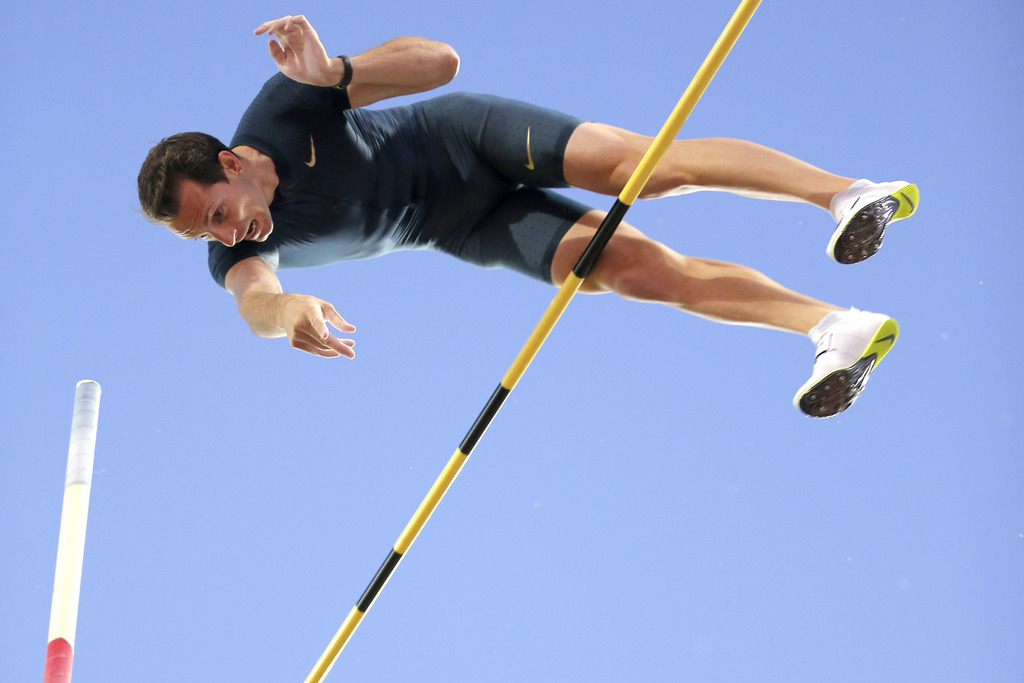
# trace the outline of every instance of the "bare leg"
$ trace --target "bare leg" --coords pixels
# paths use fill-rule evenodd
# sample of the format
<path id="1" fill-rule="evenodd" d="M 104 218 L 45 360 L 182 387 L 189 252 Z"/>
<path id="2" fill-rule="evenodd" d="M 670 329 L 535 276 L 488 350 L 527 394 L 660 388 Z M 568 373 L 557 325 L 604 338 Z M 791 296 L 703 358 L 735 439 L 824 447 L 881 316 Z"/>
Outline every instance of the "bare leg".
<path id="1" fill-rule="evenodd" d="M 674 140 L 659 163 L 640 197 L 647 198 L 707 190 L 724 190 L 751 197 L 806 202 L 827 209 L 834 194 L 850 186 L 855 179 L 832 174 L 800 160 L 756 143 L 728 138 L 708 138 L 692 140 Z M 654 139 L 604 124 L 584 123 L 575 130 L 568 143 L 565 154 L 564 171 L 567 182 L 576 187 L 616 196 L 626 183 Z"/>
<path id="2" fill-rule="evenodd" d="M 736 264 L 684 256 L 647 237 L 634 227 L 623 222 L 612 237 L 582 288 L 586 292 L 615 292 L 627 299 L 663 303 L 691 313 L 723 322 L 763 326 L 805 334 L 827 314 L 839 308 L 785 288 L 755 270 Z M 562 284 L 603 218 L 603 212 L 591 211 L 573 226 L 560 243 L 552 263 L 552 276 L 556 284 Z"/>

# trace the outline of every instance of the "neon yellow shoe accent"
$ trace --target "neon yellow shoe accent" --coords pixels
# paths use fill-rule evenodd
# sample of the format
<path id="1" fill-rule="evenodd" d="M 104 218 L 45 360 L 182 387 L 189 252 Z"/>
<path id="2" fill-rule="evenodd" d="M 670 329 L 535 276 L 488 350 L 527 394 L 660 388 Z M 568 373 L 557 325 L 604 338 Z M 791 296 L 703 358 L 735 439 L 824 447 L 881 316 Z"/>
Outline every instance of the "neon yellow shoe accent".
<path id="1" fill-rule="evenodd" d="M 875 355 L 874 367 L 876 367 L 892 348 L 899 334 L 899 328 L 897 322 L 893 319 L 889 318 L 878 329 L 865 349 L 860 356 L 861 360 L 873 354 Z"/>
<path id="2" fill-rule="evenodd" d="M 919 203 L 919 192 L 918 187 L 914 184 L 909 184 L 891 195 L 899 201 L 899 205 L 890 222 L 899 220 L 910 216 L 914 214 Z"/>

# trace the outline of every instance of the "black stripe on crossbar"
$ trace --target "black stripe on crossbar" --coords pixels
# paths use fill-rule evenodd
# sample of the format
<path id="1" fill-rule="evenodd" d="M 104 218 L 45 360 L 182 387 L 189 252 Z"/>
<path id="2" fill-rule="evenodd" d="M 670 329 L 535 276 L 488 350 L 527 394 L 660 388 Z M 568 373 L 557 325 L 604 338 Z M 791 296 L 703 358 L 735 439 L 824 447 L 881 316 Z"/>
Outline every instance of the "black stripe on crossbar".
<path id="1" fill-rule="evenodd" d="M 470 455 L 476 444 L 486 431 L 490 423 L 499 411 L 511 390 L 499 384 L 459 447 L 463 454 Z"/>
<path id="2" fill-rule="evenodd" d="M 590 241 L 574 267 L 573 272 L 578 278 L 585 279 L 596 263 L 598 258 L 622 220 L 630 206 L 617 198 L 612 207 L 608 212 L 595 234 Z"/>
<path id="3" fill-rule="evenodd" d="M 371 606 L 379 592 L 387 582 L 391 574 L 398 565 L 403 557 L 402 554 L 393 549 L 383 563 L 358 602 L 356 606 L 359 611 L 365 613 Z"/>

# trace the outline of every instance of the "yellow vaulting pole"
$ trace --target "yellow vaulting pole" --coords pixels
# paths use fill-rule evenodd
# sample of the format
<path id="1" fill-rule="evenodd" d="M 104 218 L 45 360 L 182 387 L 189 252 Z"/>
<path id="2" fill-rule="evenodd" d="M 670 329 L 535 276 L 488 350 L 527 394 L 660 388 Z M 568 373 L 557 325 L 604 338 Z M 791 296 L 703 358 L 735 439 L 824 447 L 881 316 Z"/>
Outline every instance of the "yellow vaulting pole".
<path id="1" fill-rule="evenodd" d="M 630 206 L 637 199 L 657 165 L 758 7 L 760 0 L 743 0 L 711 50 L 588 245 L 464 439 L 428 492 L 369 585 L 307 677 L 304 683 L 319 683 L 328 673 L 350 637 L 461 470 L 475 446 L 536 355 L 553 328 L 591 270 Z"/>

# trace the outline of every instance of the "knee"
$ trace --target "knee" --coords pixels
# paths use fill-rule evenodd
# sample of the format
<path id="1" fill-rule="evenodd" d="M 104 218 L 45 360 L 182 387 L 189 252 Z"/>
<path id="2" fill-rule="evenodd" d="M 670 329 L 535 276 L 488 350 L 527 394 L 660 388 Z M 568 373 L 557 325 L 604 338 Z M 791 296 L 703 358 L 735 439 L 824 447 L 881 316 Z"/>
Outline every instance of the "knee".
<path id="1" fill-rule="evenodd" d="M 648 238 L 625 238 L 617 241 L 614 236 L 591 274 L 603 290 L 615 292 L 626 298 L 644 301 L 664 301 L 672 294 L 678 295 L 679 278 L 685 271 L 687 258 Z"/>
<path id="2" fill-rule="evenodd" d="M 639 164 L 651 139 L 623 129 L 596 123 L 585 123 L 576 129 L 569 141 L 565 152 L 564 167 L 565 178 L 573 186 L 613 196 L 620 192 Z"/>
<path id="3" fill-rule="evenodd" d="M 651 176 L 638 195 L 639 199 L 650 199 L 689 193 L 698 189 L 698 181 L 692 167 L 684 161 L 688 158 L 687 144 L 691 141 L 683 140 L 674 140 L 653 170 Z"/>

